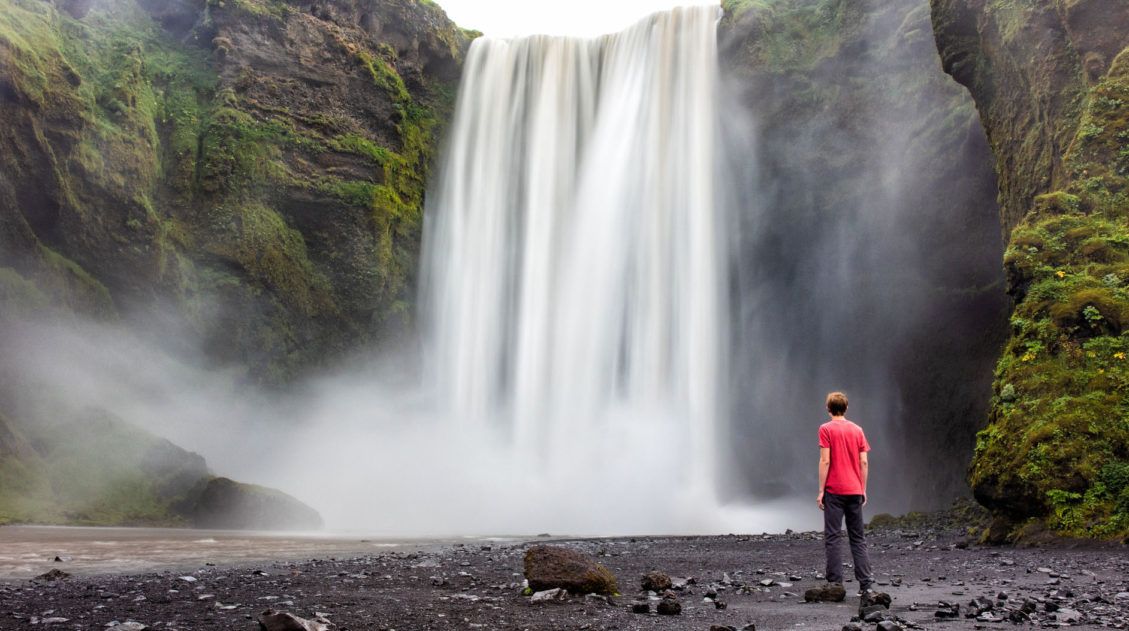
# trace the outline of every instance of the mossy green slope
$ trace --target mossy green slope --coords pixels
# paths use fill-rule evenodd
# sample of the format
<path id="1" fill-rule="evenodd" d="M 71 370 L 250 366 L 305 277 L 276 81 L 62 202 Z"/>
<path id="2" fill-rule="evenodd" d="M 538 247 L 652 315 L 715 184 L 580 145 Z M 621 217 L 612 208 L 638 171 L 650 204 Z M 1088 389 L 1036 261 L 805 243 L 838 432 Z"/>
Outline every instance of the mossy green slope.
<path id="1" fill-rule="evenodd" d="M 1129 9 L 1123 3 L 1079 0 L 1040 3 L 1011 0 L 975 4 L 958 0 L 933 0 L 938 45 L 948 70 L 972 91 L 992 143 L 1001 177 L 1002 220 L 1010 235 L 1004 264 L 1015 305 L 1009 342 L 997 365 L 989 426 L 979 434 L 969 478 L 978 499 L 996 513 L 992 538 L 1006 538 L 1027 523 L 1041 523 L 1064 535 L 1122 538 L 1129 534 L 1129 268 L 1129 56 Z"/>
<path id="2" fill-rule="evenodd" d="M 14 321 L 118 320 L 167 351 L 203 357 L 237 379 L 277 387 L 354 348 L 394 343 L 409 334 L 426 180 L 439 136 L 451 110 L 462 57 L 471 35 L 455 27 L 435 4 L 418 0 L 378 0 L 364 3 L 281 0 L 0 0 L 0 343 Z M 37 411 L 2 424 L 0 453 L 0 519 L 60 523 L 182 523 L 186 517 L 174 507 L 184 489 L 171 490 L 143 462 L 160 440 L 112 420 L 84 419 L 63 430 L 55 418 Z M 0 410 L 19 410 L 18 380 L 0 380 Z M 19 357 L 0 356 L 0 373 L 19 375 Z M 207 478 L 201 462 L 189 485 Z"/>
<path id="3" fill-rule="evenodd" d="M 300 1 L 177 3 L 94 0 L 73 16 L 44 0 L 0 0 L 0 103 L 4 116 L 0 128 L 0 285 L 11 312 L 45 299 L 64 310 L 166 324 L 154 335 L 198 338 L 216 362 L 245 367 L 249 380 L 277 384 L 348 349 L 406 333 L 421 231 L 424 188 L 439 133 L 452 107 L 460 60 L 468 38 L 433 5 L 412 0 L 384 0 L 363 8 L 344 3 L 317 8 Z"/>

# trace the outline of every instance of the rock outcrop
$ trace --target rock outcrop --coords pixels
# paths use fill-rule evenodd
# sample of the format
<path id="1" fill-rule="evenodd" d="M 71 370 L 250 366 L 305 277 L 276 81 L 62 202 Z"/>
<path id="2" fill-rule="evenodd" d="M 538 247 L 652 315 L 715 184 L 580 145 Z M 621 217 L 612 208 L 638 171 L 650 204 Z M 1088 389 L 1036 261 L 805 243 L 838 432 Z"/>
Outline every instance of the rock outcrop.
<path id="1" fill-rule="evenodd" d="M 0 0 L 0 344 L 18 333 L 14 323 L 88 320 L 119 323 L 163 350 L 222 368 L 237 381 L 278 386 L 356 347 L 402 344 L 411 334 L 414 279 L 421 233 L 424 187 L 437 142 L 453 105 L 460 64 L 469 39 L 434 3 L 405 0 Z M 80 441 L 95 424 L 76 420 L 71 435 L 50 415 L 22 411 L 16 422 L 0 422 L 0 519 L 103 524 L 176 522 L 269 527 L 279 505 L 302 527 L 313 527 L 316 515 L 253 487 L 216 483 L 199 457 L 111 423 L 123 446 Z M 202 512 L 179 513 L 169 508 L 204 480 Z M 15 411 L 22 379 L 0 379 L 0 410 Z M 20 356 L 0 353 L 0 375 L 21 375 Z M 214 507 L 232 502 L 245 508 L 225 516 Z M 98 458 L 121 451 L 128 454 L 105 466 Z"/>
<path id="2" fill-rule="evenodd" d="M 992 538 L 1014 537 L 1025 522 L 1044 523 L 1060 533 L 1104 537 L 1129 534 L 1129 427 L 1125 423 L 1129 381 L 1129 170 L 1129 6 L 1118 0 L 1067 0 L 988 3 L 965 0 L 931 0 L 936 40 L 946 71 L 967 87 L 975 100 L 996 159 L 1001 191 L 1001 220 L 1009 240 L 1005 260 L 1009 292 L 1015 301 L 1007 346 L 997 364 L 989 424 L 978 436 L 970 478 L 976 497 L 996 515 Z"/>
<path id="3" fill-rule="evenodd" d="M 942 71 L 931 33 L 926 0 L 882 0 L 798 2 L 779 0 L 727 0 L 719 34 L 721 64 L 739 91 L 725 113 L 725 135 L 744 157 L 729 176 L 747 184 L 740 200 L 742 222 L 732 231 L 738 246 L 738 318 L 733 325 L 735 410 L 732 430 L 739 476 L 761 495 L 807 491 L 814 424 L 819 422 L 818 397 L 831 387 L 853 393 L 851 412 L 875 439 L 874 498 L 895 499 L 885 510 L 940 508 L 967 490 L 964 476 L 990 395 L 991 371 L 1006 334 L 1007 301 L 999 262 L 1002 254 L 992 157 L 970 96 Z"/>
<path id="4" fill-rule="evenodd" d="M 236 482 L 227 478 L 217 477 L 201 482 L 199 486 L 191 491 L 181 510 L 193 526 L 200 528 L 309 531 L 320 529 L 323 525 L 320 515 L 310 507 L 285 493 L 265 487 Z"/>
<path id="5" fill-rule="evenodd" d="M 48 306 L 85 315 L 142 323 L 155 339 L 194 339 L 216 363 L 244 368 L 250 381 L 279 383 L 357 344 L 394 340 L 408 331 L 426 177 L 439 134 L 449 114 L 467 37 L 434 4 L 407 0 L 355 0 L 91 1 L 1 0 L 0 43 L 0 315 L 42 314 Z"/>

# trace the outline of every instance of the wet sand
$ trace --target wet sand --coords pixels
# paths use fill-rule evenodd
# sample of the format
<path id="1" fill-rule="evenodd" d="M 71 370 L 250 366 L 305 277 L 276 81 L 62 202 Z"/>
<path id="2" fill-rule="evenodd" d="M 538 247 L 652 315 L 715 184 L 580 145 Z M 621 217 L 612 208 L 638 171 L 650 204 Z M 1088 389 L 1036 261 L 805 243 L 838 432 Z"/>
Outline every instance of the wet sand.
<path id="1" fill-rule="evenodd" d="M 858 612 L 859 601 L 850 582 L 845 603 L 803 604 L 803 590 L 822 584 L 823 549 L 817 533 L 704 537 L 648 537 L 554 541 L 592 555 L 617 575 L 622 595 L 611 600 L 575 597 L 564 603 L 534 604 L 521 593 L 522 557 L 528 546 L 544 540 L 475 543 L 323 541 L 286 537 L 206 534 L 192 531 L 137 534 L 153 550 L 204 545 L 208 553 L 172 553 L 175 570 L 100 573 L 94 560 L 86 560 L 88 573 L 57 581 L 9 580 L 0 585 L 0 628 L 28 628 L 33 622 L 51 628 L 103 629 L 114 621 L 136 620 L 152 629 L 257 629 L 257 616 L 269 607 L 309 618 L 320 614 L 333 623 L 332 630 L 388 629 L 679 630 L 755 624 L 759 631 L 791 629 L 839 630 Z M 870 534 L 872 560 L 881 589 L 894 597 L 891 613 L 909 628 L 986 629 L 1015 626 L 1009 622 L 986 622 L 964 617 L 973 598 L 990 599 L 1001 618 L 1028 605 L 1032 610 L 1024 626 L 1129 628 L 1129 553 L 1124 546 L 1099 545 L 1077 548 L 1024 549 L 980 547 L 954 534 L 891 529 Z M 652 569 L 697 581 L 674 594 L 684 608 L 679 616 L 631 613 L 630 605 L 639 595 L 639 577 Z M 939 600 L 960 604 L 960 616 L 950 621 L 936 618 Z M 249 560 L 272 550 L 313 560 Z M 712 590 L 728 605 L 724 610 L 702 599 Z M 3 531 L 5 554 L 17 534 L 31 530 Z M 50 564 L 68 572 L 79 568 L 79 561 Z M 348 556 L 349 550 L 384 545 Z M 38 554 L 51 554 L 43 540 Z M 128 547 L 106 558 L 127 555 Z M 187 567 L 193 554 L 198 564 Z M 159 563 L 153 554 L 146 562 Z"/>
<path id="2" fill-rule="evenodd" d="M 195 568 L 211 565 L 222 567 L 268 560 L 276 561 L 363 556 L 390 550 L 407 551 L 432 549 L 462 541 L 455 539 L 398 539 L 315 533 L 289 533 L 153 528 L 95 528 L 39 526 L 0 526 L 0 580 L 29 579 L 57 567 L 75 575 L 119 574 Z M 500 538 L 488 539 L 477 538 L 472 541 L 507 541 Z"/>

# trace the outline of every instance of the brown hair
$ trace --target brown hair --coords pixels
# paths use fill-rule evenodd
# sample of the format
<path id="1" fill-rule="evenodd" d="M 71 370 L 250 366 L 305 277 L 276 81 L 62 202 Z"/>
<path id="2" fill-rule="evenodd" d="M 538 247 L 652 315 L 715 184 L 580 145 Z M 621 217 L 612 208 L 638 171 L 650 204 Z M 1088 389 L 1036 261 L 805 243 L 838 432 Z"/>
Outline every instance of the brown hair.
<path id="1" fill-rule="evenodd" d="M 826 404 L 828 412 L 835 416 L 843 415 L 846 411 L 848 406 L 848 400 L 845 394 L 841 392 L 832 392 L 827 395 Z"/>

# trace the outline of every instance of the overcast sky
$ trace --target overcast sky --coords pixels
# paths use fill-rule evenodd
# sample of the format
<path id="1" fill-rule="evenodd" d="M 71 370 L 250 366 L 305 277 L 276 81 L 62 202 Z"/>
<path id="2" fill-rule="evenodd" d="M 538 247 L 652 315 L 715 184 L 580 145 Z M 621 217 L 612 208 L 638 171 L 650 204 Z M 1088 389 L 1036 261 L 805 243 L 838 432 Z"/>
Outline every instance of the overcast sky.
<path id="1" fill-rule="evenodd" d="M 436 0 L 455 22 L 465 28 L 476 29 L 491 37 L 510 37 L 535 34 L 572 35 L 590 37 L 620 30 L 652 13 L 677 6 L 711 4 L 708 0 Z"/>

